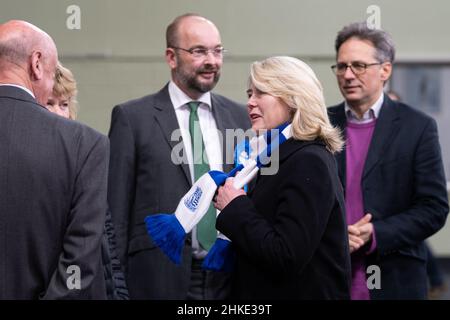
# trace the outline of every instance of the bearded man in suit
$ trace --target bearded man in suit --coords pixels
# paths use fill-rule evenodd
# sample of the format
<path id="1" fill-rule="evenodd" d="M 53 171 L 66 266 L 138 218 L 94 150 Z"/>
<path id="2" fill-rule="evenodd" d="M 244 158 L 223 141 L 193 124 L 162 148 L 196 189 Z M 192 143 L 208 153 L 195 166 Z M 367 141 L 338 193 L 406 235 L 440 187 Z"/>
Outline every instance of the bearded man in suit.
<path id="1" fill-rule="evenodd" d="M 136 299 L 223 299 L 229 292 L 228 273 L 203 271 L 201 264 L 216 237 L 215 220 L 215 209 L 211 206 L 205 217 L 186 239 L 181 265 L 176 265 L 158 248 L 147 234 L 143 218 L 150 214 L 174 212 L 180 200 L 204 171 L 205 166 L 212 170 L 228 171 L 233 167 L 224 160 L 229 152 L 219 137 L 225 137 L 225 129 L 250 128 L 250 122 L 244 107 L 222 96 L 210 92 L 219 80 L 224 51 L 218 30 L 212 22 L 196 14 L 185 14 L 175 19 L 168 27 L 166 33 L 167 46 L 165 56 L 171 71 L 171 80 L 160 92 L 118 105 L 113 110 L 110 132 L 111 152 L 108 200 L 117 232 L 117 243 L 120 259 L 125 267 L 130 297 Z M 182 138 L 180 152 L 175 152 L 181 143 L 172 137 L 176 132 Z"/>

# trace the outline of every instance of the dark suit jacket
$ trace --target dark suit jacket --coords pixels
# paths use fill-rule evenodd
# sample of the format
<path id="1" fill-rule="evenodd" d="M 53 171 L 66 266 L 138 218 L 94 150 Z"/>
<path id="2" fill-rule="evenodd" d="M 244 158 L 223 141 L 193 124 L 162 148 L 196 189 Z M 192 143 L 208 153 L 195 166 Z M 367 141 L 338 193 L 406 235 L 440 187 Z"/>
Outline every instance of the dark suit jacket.
<path id="1" fill-rule="evenodd" d="M 191 247 L 188 240 L 183 252 L 182 263 L 179 267 L 170 261 L 160 249 L 156 247 L 147 233 L 144 222 L 146 215 L 161 213 L 173 213 L 181 199 L 191 186 L 191 182 L 188 164 L 174 164 L 171 158 L 172 149 L 179 145 L 181 140 L 171 141 L 171 134 L 179 128 L 174 108 L 169 97 L 168 85 L 157 93 L 116 106 L 113 111 L 110 132 L 111 154 L 108 199 L 117 235 L 117 245 L 119 257 L 125 267 L 128 285 L 131 298 L 150 299 L 185 299 L 190 284 L 191 266 Z M 248 128 L 250 124 L 248 116 L 243 107 L 219 95 L 211 94 L 212 111 L 219 130 L 224 134 L 226 128 Z M 231 170 L 231 166 L 224 166 L 225 171 Z M 179 156 L 181 152 L 173 152 Z"/>
<path id="2" fill-rule="evenodd" d="M 116 236 L 114 227 L 112 221 L 111 212 L 108 210 L 106 214 L 104 233 L 102 240 L 101 250 L 102 256 L 102 262 L 106 286 L 107 300 L 129 300 L 129 295 L 123 270 L 116 251 Z"/>
<path id="3" fill-rule="evenodd" d="M 60 299 L 105 299 L 105 287 L 101 265 L 100 245 L 107 203 L 106 196 L 108 161 L 108 141 L 106 137 L 83 125 L 60 117 L 49 112 L 41 106 L 26 92 L 18 88 L 10 86 L 0 86 L 0 270 L 0 299 Z M 81 290 L 69 290 L 67 282 L 74 284 L 74 273 L 67 272 L 70 265 L 78 266 L 80 271 Z"/>
<path id="4" fill-rule="evenodd" d="M 349 299 L 350 281 L 350 263 L 347 231 L 342 188 L 338 178 L 336 164 L 334 158 L 320 141 L 307 142 L 290 139 L 279 147 L 279 170 L 276 175 L 259 175 L 256 184 L 249 197 L 241 196 L 229 203 L 218 216 L 216 227 L 231 240 L 237 254 L 237 265 L 234 275 L 232 292 L 234 298 L 243 299 Z"/>
<path id="5" fill-rule="evenodd" d="M 371 299 L 414 299 L 425 298 L 427 293 L 426 260 L 426 253 L 423 240 L 435 233 L 444 225 L 448 211 L 448 203 L 445 179 L 436 123 L 432 118 L 402 103 L 392 101 L 385 94 L 383 103 L 370 144 L 361 182 L 365 213 L 371 213 L 376 236 L 377 250 L 369 259 L 368 264 L 378 265 L 381 269 L 381 290 L 370 290 Z M 346 121 L 343 103 L 337 106 L 329 108 L 329 115 L 332 123 L 343 129 L 345 135 Z M 346 169 L 345 150 L 337 156 L 341 181 L 345 187 Z"/>

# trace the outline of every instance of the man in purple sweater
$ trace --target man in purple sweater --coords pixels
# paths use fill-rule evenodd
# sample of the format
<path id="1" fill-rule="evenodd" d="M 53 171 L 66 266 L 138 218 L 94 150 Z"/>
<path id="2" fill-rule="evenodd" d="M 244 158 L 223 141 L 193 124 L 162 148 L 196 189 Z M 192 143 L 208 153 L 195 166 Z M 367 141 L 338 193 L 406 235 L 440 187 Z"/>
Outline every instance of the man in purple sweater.
<path id="1" fill-rule="evenodd" d="M 354 23 L 345 27 L 338 33 L 335 44 L 337 62 L 332 68 L 337 77 L 338 84 L 345 101 L 339 105 L 329 108 L 329 115 L 333 124 L 340 127 L 346 139 L 346 147 L 337 157 L 340 177 L 345 190 L 347 222 L 352 264 L 352 299 L 358 300 L 379 299 L 425 299 L 427 294 L 426 259 L 424 240 L 436 232 L 444 225 L 448 211 L 446 184 L 436 124 L 432 118 L 406 104 L 392 101 L 383 92 L 384 85 L 391 75 L 395 52 L 394 43 L 385 31 L 369 29 L 365 23 Z"/>

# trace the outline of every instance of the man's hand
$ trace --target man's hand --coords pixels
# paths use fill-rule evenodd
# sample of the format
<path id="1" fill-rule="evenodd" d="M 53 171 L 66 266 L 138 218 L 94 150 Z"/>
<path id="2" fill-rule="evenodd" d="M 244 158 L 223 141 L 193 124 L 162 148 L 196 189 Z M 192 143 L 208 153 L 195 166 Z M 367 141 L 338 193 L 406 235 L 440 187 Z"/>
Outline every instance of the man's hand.
<path id="1" fill-rule="evenodd" d="M 372 217 L 371 213 L 367 213 L 365 216 L 354 224 L 348 226 L 350 253 L 351 253 L 359 249 L 367 243 L 371 239 L 373 231 L 373 224 L 370 222 Z"/>

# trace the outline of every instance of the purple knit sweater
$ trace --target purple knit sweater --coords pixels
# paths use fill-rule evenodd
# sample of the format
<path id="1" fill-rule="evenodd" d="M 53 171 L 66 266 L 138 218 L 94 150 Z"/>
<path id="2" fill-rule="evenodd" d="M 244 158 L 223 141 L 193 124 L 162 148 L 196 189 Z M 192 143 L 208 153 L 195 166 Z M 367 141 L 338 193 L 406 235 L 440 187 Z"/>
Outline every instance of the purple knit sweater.
<path id="1" fill-rule="evenodd" d="M 361 124 L 347 122 L 346 171 L 346 195 L 345 199 L 347 219 L 348 224 L 354 224 L 365 215 L 361 185 L 362 175 L 369 147 L 376 123 L 376 118 L 372 122 Z M 352 263 L 352 277 L 351 300 L 370 300 L 370 297 L 366 282 L 366 267 L 365 258 L 368 253 L 373 251 L 376 245 L 374 236 L 372 242 L 368 251 L 363 250 L 364 247 L 352 253 L 351 259 Z"/>

